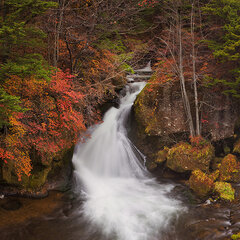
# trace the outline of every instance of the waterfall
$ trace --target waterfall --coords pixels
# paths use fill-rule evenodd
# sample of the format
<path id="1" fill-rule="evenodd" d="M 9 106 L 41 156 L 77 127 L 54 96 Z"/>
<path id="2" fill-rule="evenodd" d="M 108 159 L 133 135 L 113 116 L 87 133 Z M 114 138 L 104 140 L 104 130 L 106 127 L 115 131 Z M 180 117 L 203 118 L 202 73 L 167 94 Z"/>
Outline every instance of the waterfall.
<path id="1" fill-rule="evenodd" d="M 134 101 L 136 97 L 145 86 L 145 82 L 135 82 L 127 85 L 126 94 L 121 100 L 119 108 L 113 107 L 107 111 L 101 124 L 95 126 L 91 133 L 91 137 L 83 143 L 79 143 L 75 151 L 73 158 L 73 162 L 75 169 L 74 175 L 78 181 L 77 188 L 84 199 L 81 209 L 84 219 L 88 222 L 90 230 L 100 229 L 105 239 L 112 240 L 159 240 L 162 234 L 168 227 L 172 219 L 177 216 L 182 207 L 180 202 L 169 197 L 168 194 L 175 187 L 171 184 L 159 184 L 147 171 L 144 165 L 144 157 L 131 141 L 127 138 L 126 124 Z"/>

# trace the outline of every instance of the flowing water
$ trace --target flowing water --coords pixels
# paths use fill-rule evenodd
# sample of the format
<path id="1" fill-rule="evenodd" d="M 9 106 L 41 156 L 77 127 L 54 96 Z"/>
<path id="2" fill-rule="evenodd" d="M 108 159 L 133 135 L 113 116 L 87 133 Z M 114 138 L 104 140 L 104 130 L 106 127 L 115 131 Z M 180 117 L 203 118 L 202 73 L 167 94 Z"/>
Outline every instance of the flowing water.
<path id="1" fill-rule="evenodd" d="M 137 95 L 145 85 L 144 81 L 136 83 L 132 83 L 127 86 L 126 95 L 121 98 L 120 108 L 116 108 L 112 107 L 104 116 L 103 123 L 97 126 L 92 133 L 90 138 L 84 143 L 80 143 L 74 155 L 73 160 L 77 182 L 76 188 L 85 199 L 81 210 L 84 218 L 90 225 L 90 229 L 100 229 L 106 239 L 127 240 L 152 240 L 159 239 L 161 235 L 167 228 L 171 220 L 175 219 L 182 208 L 180 202 L 169 197 L 168 193 L 175 187 L 171 184 L 160 184 L 150 176 L 144 165 L 144 157 L 127 137 L 126 125 L 132 105 Z"/>

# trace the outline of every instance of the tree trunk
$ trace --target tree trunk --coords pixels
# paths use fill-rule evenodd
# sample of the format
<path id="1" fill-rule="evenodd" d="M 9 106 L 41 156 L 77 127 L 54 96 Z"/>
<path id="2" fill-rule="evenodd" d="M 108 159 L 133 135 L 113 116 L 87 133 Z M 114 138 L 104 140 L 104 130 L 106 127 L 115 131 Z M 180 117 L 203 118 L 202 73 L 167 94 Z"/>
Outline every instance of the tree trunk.
<path id="1" fill-rule="evenodd" d="M 56 23 L 55 35 L 54 48 L 53 63 L 54 67 L 56 67 L 57 69 L 59 54 L 59 40 L 62 24 L 65 7 L 65 4 L 66 0 L 62 0 L 62 3 L 60 7 L 60 10 L 58 20 L 57 18 Z"/>
<path id="2" fill-rule="evenodd" d="M 179 24 L 178 28 L 179 46 L 179 72 L 180 82 L 182 94 L 183 102 L 187 118 L 187 121 L 189 126 L 190 134 L 191 136 L 195 136 L 194 126 L 193 123 L 191 111 L 190 105 L 188 97 L 186 90 L 184 73 L 183 72 L 183 57 L 182 38 L 182 28 L 181 19 L 181 15 L 179 15 Z"/>
<path id="3" fill-rule="evenodd" d="M 193 1 L 192 5 L 191 18 L 191 29 L 192 47 L 192 61 L 193 77 L 194 95 L 195 102 L 195 106 L 196 122 L 196 135 L 200 136 L 200 130 L 199 113 L 199 108 L 198 97 L 197 84 L 196 67 L 196 60 L 195 45 L 194 28 L 194 23 L 195 25 L 194 18 L 194 0 Z"/>

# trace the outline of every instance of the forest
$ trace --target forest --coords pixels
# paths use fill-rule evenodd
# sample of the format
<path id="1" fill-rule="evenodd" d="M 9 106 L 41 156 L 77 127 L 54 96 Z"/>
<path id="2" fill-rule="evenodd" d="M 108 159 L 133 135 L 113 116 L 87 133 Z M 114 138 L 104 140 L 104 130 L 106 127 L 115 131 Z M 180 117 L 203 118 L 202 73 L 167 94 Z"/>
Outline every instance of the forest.
<path id="1" fill-rule="evenodd" d="M 240 0 L 0 0 L 0 217 L 0 224 L 3 240 L 20 239 L 58 239 L 105 240 L 145 240 L 240 239 L 240 187 Z M 44 233 L 51 228 L 49 235 L 42 235 L 31 224 L 23 230 L 19 230 L 27 220 L 41 217 L 41 211 L 46 215 L 55 212 L 54 219 L 59 219 L 55 209 L 69 209 L 70 201 L 73 209 L 81 208 L 79 230 L 77 223 L 70 229 L 70 223 L 76 217 L 72 212 L 68 214 L 69 219 L 47 223 L 42 220 L 40 225 Z M 32 230 L 39 238 L 29 235 Z M 8 231 L 12 225 L 16 226 L 14 231 Z M 69 230 L 58 230 L 69 225 Z M 135 201 L 139 208 L 131 205 Z M 24 222 L 20 216 L 26 214 Z M 39 202 L 32 203 L 32 198 Z M 86 227 L 89 222 L 90 230 Z"/>

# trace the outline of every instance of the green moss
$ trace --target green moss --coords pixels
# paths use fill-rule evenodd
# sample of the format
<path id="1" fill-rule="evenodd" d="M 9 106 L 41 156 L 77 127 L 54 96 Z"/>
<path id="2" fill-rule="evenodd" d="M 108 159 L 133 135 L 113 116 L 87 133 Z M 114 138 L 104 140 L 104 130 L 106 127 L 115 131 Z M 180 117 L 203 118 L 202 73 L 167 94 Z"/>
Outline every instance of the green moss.
<path id="1" fill-rule="evenodd" d="M 23 176 L 21 184 L 24 188 L 25 189 L 32 190 L 36 190 L 42 187 L 45 183 L 47 179 L 48 173 L 50 172 L 51 168 L 52 167 L 43 168 L 41 167 L 33 172 L 30 176 L 31 177 Z"/>
<path id="2" fill-rule="evenodd" d="M 15 169 L 13 164 L 9 164 L 2 167 L 2 177 L 3 179 L 7 184 L 12 185 L 17 187 L 22 188 L 26 190 L 34 190 L 38 189 L 43 186 L 46 181 L 49 171 L 50 173 L 51 167 L 39 166 L 34 166 L 30 176 L 22 175 L 22 177 L 21 181 L 18 181 L 18 179 L 15 173 L 14 169 Z"/>
<path id="3" fill-rule="evenodd" d="M 233 201 L 234 199 L 235 190 L 232 187 L 230 183 L 222 182 L 215 182 L 214 187 L 214 191 L 219 194 L 219 195 L 222 200 Z"/>
<path id="4" fill-rule="evenodd" d="M 163 134 L 163 127 L 165 123 L 165 119 L 162 119 L 161 114 L 159 114 L 159 107 L 157 107 L 159 99 L 159 94 L 160 89 L 156 89 L 155 90 L 156 86 L 150 83 L 148 83 L 137 97 L 137 98 L 134 104 L 134 110 L 137 123 L 139 128 L 139 132 L 142 134 L 149 136 L 158 136 Z"/>
<path id="5" fill-rule="evenodd" d="M 213 189 L 214 184 L 213 180 L 200 170 L 199 169 L 194 171 L 193 171 L 191 176 L 189 180 L 190 188 L 200 197 L 206 197 L 210 194 Z"/>

